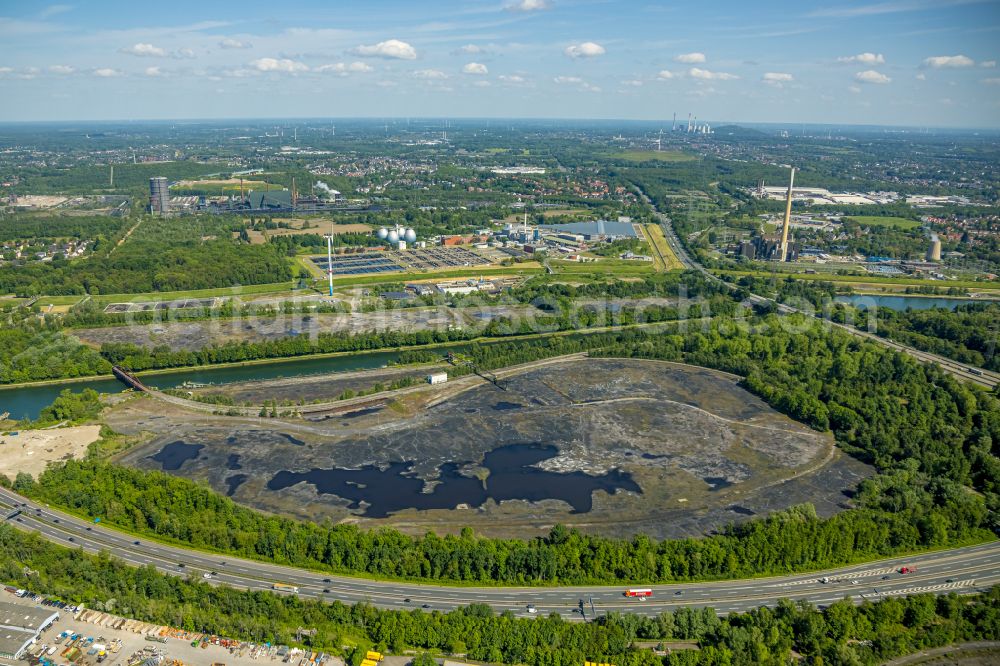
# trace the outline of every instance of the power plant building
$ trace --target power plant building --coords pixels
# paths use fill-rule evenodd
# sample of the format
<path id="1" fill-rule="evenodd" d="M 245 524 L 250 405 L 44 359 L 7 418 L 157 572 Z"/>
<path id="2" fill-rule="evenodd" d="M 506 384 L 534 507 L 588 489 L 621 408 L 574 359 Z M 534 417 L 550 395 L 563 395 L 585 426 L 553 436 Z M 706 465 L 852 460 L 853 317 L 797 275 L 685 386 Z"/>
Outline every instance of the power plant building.
<path id="1" fill-rule="evenodd" d="M 169 185 L 166 177 L 152 177 L 149 184 L 150 192 L 150 212 L 155 214 L 164 215 L 169 214 Z"/>

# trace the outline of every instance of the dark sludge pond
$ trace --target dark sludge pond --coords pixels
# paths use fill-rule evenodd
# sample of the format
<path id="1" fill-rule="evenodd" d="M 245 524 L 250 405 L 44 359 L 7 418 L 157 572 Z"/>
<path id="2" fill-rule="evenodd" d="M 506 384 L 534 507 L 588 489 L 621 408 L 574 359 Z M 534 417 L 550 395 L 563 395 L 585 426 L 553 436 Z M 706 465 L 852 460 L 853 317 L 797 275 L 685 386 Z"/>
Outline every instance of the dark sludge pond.
<path id="1" fill-rule="evenodd" d="M 533 467 L 536 463 L 556 456 L 559 450 L 552 445 L 515 444 L 501 447 L 485 454 L 482 466 L 491 472 L 485 482 L 460 474 L 461 463 L 448 463 L 440 467 L 440 481 L 430 493 L 423 492 L 424 480 L 408 475 L 412 467 L 411 462 L 394 462 L 383 468 L 369 465 L 357 470 L 341 469 L 312 469 L 306 472 L 280 471 L 266 484 L 269 490 L 281 490 L 303 482 L 314 485 L 319 493 L 335 495 L 352 501 L 348 508 L 356 509 L 365 504 L 364 517 L 385 518 L 392 513 L 407 509 L 453 509 L 461 503 L 476 508 L 487 501 L 522 500 L 533 502 L 549 499 L 563 500 L 573 507 L 572 513 L 586 513 L 592 509 L 592 493 L 599 489 L 611 494 L 619 489 L 640 493 L 641 489 L 628 473 L 616 469 L 600 476 L 580 472 L 558 473 Z"/>
<path id="2" fill-rule="evenodd" d="M 197 459 L 204 445 L 200 444 L 191 444 L 178 440 L 164 445 L 159 452 L 148 459 L 159 462 L 163 470 L 174 471 L 179 470 L 184 463 L 190 460 Z"/>

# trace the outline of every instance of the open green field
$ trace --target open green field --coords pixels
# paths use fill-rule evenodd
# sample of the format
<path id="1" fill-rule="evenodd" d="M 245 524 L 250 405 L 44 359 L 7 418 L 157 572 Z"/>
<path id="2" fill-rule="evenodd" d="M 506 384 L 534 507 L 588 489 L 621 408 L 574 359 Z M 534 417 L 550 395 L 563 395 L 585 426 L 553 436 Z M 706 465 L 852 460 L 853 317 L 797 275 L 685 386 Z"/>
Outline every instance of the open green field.
<path id="1" fill-rule="evenodd" d="M 662 229 L 659 225 L 647 224 L 649 225 L 642 225 L 642 232 L 651 248 L 653 249 L 655 270 L 659 271 L 682 270 L 683 265 L 676 256 L 667 242 Z"/>
<path id="2" fill-rule="evenodd" d="M 909 278 L 892 279 L 877 276 L 791 273 L 778 271 L 777 275 L 783 278 L 791 277 L 796 279 L 825 281 L 843 283 L 850 285 L 879 286 L 889 287 L 924 286 L 942 288 L 954 287 L 974 289 L 982 291 L 1000 291 L 1000 282 L 987 282 L 950 280 L 946 281 Z M 717 270 L 712 272 L 721 275 L 727 275 L 739 277 L 746 276 L 753 276 L 767 278 L 772 277 L 776 273 L 769 271 L 752 272 L 748 271 Z"/>
<path id="3" fill-rule="evenodd" d="M 915 220 L 898 217 L 860 216 L 851 216 L 846 218 L 864 226 L 886 226 L 904 230 L 912 229 L 920 226 L 920 222 Z"/>
<path id="4" fill-rule="evenodd" d="M 611 157 L 637 163 L 649 161 L 680 162 L 694 161 L 698 157 L 679 151 L 673 151 L 669 150 L 663 151 L 647 150 L 649 151 L 627 151 L 620 153 L 612 154 Z"/>

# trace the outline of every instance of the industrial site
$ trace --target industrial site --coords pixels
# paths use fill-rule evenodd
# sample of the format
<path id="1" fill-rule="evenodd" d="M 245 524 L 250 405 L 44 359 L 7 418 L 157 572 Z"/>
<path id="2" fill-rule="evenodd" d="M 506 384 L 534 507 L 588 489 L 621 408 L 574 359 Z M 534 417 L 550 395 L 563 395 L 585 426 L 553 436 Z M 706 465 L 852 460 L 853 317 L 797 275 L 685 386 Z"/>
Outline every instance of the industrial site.
<path id="1" fill-rule="evenodd" d="M 350 521 L 366 525 L 391 525 L 408 532 L 451 531 L 465 525 L 491 537 L 545 532 L 556 522 L 599 534 L 622 536 L 640 531 L 661 538 L 691 536 L 806 500 L 826 516 L 851 505 L 845 492 L 872 471 L 836 452 L 829 439 L 782 416 L 736 386 L 732 377 L 699 368 L 655 362 L 589 359 L 577 356 L 503 370 L 496 385 L 475 375 L 448 379 L 448 365 L 413 377 L 412 387 L 351 400 L 328 400 L 346 391 L 400 378 L 403 368 L 389 376 L 382 371 L 228 385 L 220 390 L 229 395 L 289 395 L 308 405 L 295 410 L 302 418 L 265 420 L 215 416 L 152 398 L 126 401 L 107 414 L 111 426 L 124 433 L 149 433 L 149 442 L 130 451 L 120 462 L 203 481 L 232 499 L 264 510 L 310 520 Z"/>

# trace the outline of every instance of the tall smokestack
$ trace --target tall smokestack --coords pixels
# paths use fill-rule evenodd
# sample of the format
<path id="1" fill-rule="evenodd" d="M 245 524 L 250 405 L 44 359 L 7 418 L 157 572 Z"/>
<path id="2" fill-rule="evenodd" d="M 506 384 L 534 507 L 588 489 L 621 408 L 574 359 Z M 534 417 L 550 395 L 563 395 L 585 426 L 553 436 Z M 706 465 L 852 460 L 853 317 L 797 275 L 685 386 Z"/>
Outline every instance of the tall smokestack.
<path id="1" fill-rule="evenodd" d="M 780 247 L 780 261 L 783 262 L 787 261 L 788 251 L 788 237 L 790 225 L 790 218 L 792 206 L 793 187 L 794 183 L 795 168 L 791 167 L 790 178 L 786 201 L 786 210 L 785 214 Z"/>
<path id="2" fill-rule="evenodd" d="M 297 206 L 297 196 L 295 179 L 294 175 L 291 180 L 291 201 L 293 210 Z"/>
<path id="3" fill-rule="evenodd" d="M 685 131 L 690 132 L 691 130 L 691 122 L 692 114 L 689 113 L 688 118 L 687 126 L 687 130 Z"/>
<path id="4" fill-rule="evenodd" d="M 676 112 L 674 112 L 673 115 L 672 131 L 676 131 Z"/>

